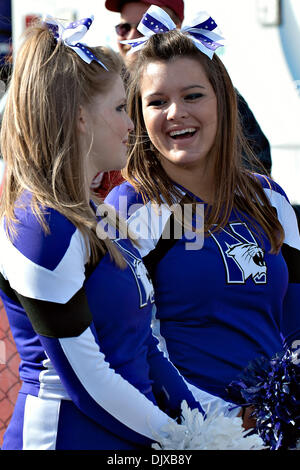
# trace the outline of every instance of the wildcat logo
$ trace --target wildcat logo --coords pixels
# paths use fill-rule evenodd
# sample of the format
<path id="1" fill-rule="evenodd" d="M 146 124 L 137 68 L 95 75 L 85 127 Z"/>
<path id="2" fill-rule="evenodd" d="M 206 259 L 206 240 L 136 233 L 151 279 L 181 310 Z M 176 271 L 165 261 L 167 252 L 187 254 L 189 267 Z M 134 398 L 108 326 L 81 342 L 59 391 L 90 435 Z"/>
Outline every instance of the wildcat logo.
<path id="1" fill-rule="evenodd" d="M 226 271 L 228 284 L 237 283 L 245 283 L 247 279 L 251 278 L 255 284 L 265 284 L 267 281 L 267 266 L 264 257 L 264 251 L 258 244 L 252 233 L 245 223 L 237 222 L 228 224 L 228 229 L 223 229 L 217 237 L 211 233 L 212 237 L 216 243 L 222 255 Z"/>
<path id="2" fill-rule="evenodd" d="M 140 299 L 140 307 L 146 306 L 148 302 L 153 303 L 154 301 L 154 290 L 152 282 L 147 270 L 144 264 L 140 258 L 139 258 L 131 251 L 126 247 L 121 244 L 122 240 L 119 239 L 114 241 L 122 251 L 129 267 L 130 267 L 135 279 L 139 293 Z"/>
<path id="3" fill-rule="evenodd" d="M 141 282 L 145 291 L 146 295 L 146 303 L 147 303 L 149 299 L 152 304 L 154 301 L 154 292 L 153 285 L 148 272 L 144 264 L 140 259 L 136 258 L 134 261 L 134 266 L 137 279 Z"/>
<path id="4" fill-rule="evenodd" d="M 238 245 L 228 246 L 228 250 L 226 252 L 226 256 L 233 258 L 241 270 L 243 274 L 244 280 L 247 280 L 251 276 L 255 283 L 265 282 L 267 269 L 266 264 L 264 260 L 264 253 L 262 249 L 256 245 L 249 243 L 242 243 Z"/>

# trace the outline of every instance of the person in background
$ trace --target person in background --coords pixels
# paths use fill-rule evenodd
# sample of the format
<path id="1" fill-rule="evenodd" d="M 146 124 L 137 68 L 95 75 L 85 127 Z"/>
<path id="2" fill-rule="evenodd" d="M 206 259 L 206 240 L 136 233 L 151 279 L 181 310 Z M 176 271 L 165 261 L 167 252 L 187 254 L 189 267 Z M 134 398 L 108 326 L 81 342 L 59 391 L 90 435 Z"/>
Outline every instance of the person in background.
<path id="1" fill-rule="evenodd" d="M 118 48 L 120 53 L 129 67 L 131 61 L 135 60 L 136 54 L 126 56 L 130 46 L 121 43 L 120 41 L 137 38 L 142 36 L 137 27 L 143 15 L 150 5 L 157 5 L 167 12 L 179 29 L 184 19 L 184 4 L 183 0 L 138 0 L 134 1 L 120 0 L 105 0 L 105 6 L 108 10 L 120 13 L 120 22 L 115 26 Z M 244 131 L 250 147 L 257 158 L 256 162 L 249 162 L 245 153 L 244 155 L 244 164 L 249 168 L 255 168 L 261 172 L 270 175 L 272 165 L 270 147 L 268 140 L 262 131 L 255 117 L 242 95 L 236 89 L 238 100 L 238 106 L 242 121 Z M 111 172 L 113 173 L 100 175 L 101 181 L 95 181 L 94 190 L 102 196 L 107 194 L 108 190 L 119 184 L 124 180 L 120 172 Z"/>
<path id="2" fill-rule="evenodd" d="M 144 14 L 151 5 L 155 5 L 160 7 L 170 16 L 178 29 L 179 29 L 184 19 L 184 4 L 183 0 L 139 0 L 135 1 L 129 0 L 105 0 L 105 6 L 108 10 L 120 13 L 120 22 L 115 27 L 118 48 L 121 55 L 123 57 L 127 64 L 130 64 L 130 59 L 135 60 L 135 56 L 125 56 L 131 47 L 120 42 L 126 39 L 134 39 L 142 36 L 142 34 L 136 29 Z"/>
<path id="3" fill-rule="evenodd" d="M 205 35 L 207 28 L 218 35 L 218 30 L 213 18 L 198 14 L 194 23 L 198 28 L 185 31 L 175 29 L 171 19 L 162 9 L 152 6 L 143 17 L 142 24 L 146 38 L 142 44 L 130 43 L 139 47 L 128 87 L 128 111 L 134 123 L 136 135 L 129 138 L 132 146 L 128 159 L 125 175 L 127 181 L 112 190 L 105 200 L 127 218 L 129 227 L 136 232 L 144 262 L 153 281 L 156 299 L 156 310 L 153 324 L 162 349 L 185 378 L 195 394 L 198 388 L 227 400 L 227 386 L 238 377 L 252 360 L 262 357 L 267 360 L 299 341 L 300 335 L 300 238 L 295 214 L 283 189 L 265 175 L 253 173 L 242 165 L 242 155 L 249 150 L 240 125 L 236 92 L 225 67 L 215 51 L 220 45 Z M 185 209 L 193 209 L 189 223 L 184 222 Z M 159 34 L 154 28 L 157 20 L 159 25 Z"/>
<path id="4" fill-rule="evenodd" d="M 1 128 L 1 150 L 6 163 L 6 172 L 0 207 L 0 293 L 21 360 L 20 373 L 22 384 L 10 423 L 4 436 L 3 450 L 106 449 L 134 449 L 149 448 L 169 420 L 180 416 L 182 399 L 193 409 L 202 410 L 178 372 L 159 350 L 150 326 L 153 302 L 153 288 L 139 254 L 130 238 L 113 241 L 101 230 L 97 204 L 91 197 L 90 185 L 96 172 L 123 168 L 126 162 L 127 140 L 133 125 L 126 112 L 126 97 L 121 75 L 122 63 L 118 54 L 102 47 L 88 48 L 81 40 L 92 23 L 92 18 L 86 18 L 65 27 L 53 19 L 49 18 L 27 29 L 15 62 Z M 116 228 L 116 221 L 111 218 L 111 227 Z"/>

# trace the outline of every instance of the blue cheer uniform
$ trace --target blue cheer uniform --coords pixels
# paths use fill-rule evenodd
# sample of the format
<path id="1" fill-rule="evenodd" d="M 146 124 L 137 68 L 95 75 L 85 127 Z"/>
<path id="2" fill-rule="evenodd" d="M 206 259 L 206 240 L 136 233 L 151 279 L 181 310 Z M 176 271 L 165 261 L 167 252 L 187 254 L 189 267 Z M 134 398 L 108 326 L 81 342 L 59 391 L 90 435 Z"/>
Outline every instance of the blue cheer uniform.
<path id="1" fill-rule="evenodd" d="M 270 254 L 270 243 L 264 232 L 260 233 L 252 219 L 234 209 L 225 228 L 217 232 L 212 231 L 203 239 L 187 229 L 180 237 L 175 234 L 176 218 L 173 211 L 166 204 L 155 210 L 150 202 L 146 203 L 127 181 L 112 190 L 105 201 L 117 209 L 123 217 L 127 217 L 129 227 L 140 236 L 140 252 L 153 280 L 156 300 L 156 317 L 154 323 L 154 331 L 165 354 L 185 378 L 192 388 L 196 387 L 227 400 L 226 386 L 239 375 L 252 359 L 262 356 L 269 358 L 300 339 L 300 238 L 295 214 L 282 188 L 269 178 L 256 175 L 279 218 L 285 233 L 284 243 L 278 254 Z M 178 202 L 196 200 L 201 205 L 202 201 L 181 186 L 182 199 Z"/>
<path id="2" fill-rule="evenodd" d="M 129 240 L 115 240 L 126 261 L 126 269 L 119 269 L 106 253 L 97 265 L 91 268 L 88 263 L 88 248 L 81 233 L 64 215 L 49 207 L 43 212 L 51 233 L 46 235 L 30 206 L 31 195 L 24 192 L 21 205 L 15 208 L 17 236 L 11 240 L 6 233 L 6 220 L 2 219 L 0 234 L 0 293 L 21 360 L 20 373 L 22 384 L 12 418 L 4 437 L 3 449 L 47 450 L 62 449 L 148 449 L 170 417 L 179 417 L 182 400 L 186 400 L 191 407 L 201 409 L 178 372 L 158 348 L 150 327 L 154 298 L 152 284 L 138 252 Z"/>

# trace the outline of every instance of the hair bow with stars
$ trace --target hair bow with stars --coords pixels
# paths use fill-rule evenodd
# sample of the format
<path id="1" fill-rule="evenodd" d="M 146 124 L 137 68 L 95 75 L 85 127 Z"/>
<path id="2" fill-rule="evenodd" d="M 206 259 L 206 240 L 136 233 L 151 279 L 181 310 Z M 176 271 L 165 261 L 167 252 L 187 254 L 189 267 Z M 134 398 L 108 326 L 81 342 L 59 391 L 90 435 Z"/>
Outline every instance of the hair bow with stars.
<path id="1" fill-rule="evenodd" d="M 91 52 L 87 43 L 81 41 L 89 29 L 92 24 L 94 18 L 91 14 L 91 17 L 82 19 L 71 23 L 64 27 L 59 21 L 50 16 L 48 14 L 44 20 L 44 22 L 52 33 L 54 37 L 57 41 L 62 41 L 64 45 L 73 49 L 76 54 L 83 60 L 87 63 L 90 64 L 93 60 L 97 62 L 106 70 L 108 70 L 106 66 Z"/>
<path id="2" fill-rule="evenodd" d="M 218 27 L 214 20 L 205 12 L 199 12 L 193 20 L 191 25 L 184 26 L 180 31 L 187 33 L 191 38 L 198 49 L 212 59 L 213 55 L 217 48 L 224 45 L 217 41 L 224 39 L 221 35 Z M 146 12 L 143 17 L 137 28 L 144 36 L 136 39 L 126 40 L 121 41 L 122 44 L 127 44 L 131 46 L 131 49 L 127 53 L 133 53 L 143 48 L 145 44 L 152 35 L 160 33 L 165 33 L 176 28 L 175 24 L 167 13 L 162 9 L 156 6 L 152 5 Z"/>

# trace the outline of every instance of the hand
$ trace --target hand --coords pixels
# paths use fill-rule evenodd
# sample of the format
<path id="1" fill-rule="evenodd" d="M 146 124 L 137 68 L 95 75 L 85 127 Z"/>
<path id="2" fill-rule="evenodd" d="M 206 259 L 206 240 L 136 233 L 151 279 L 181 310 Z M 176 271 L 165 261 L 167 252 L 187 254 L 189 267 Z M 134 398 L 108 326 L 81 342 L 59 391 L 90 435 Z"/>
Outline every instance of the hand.
<path id="1" fill-rule="evenodd" d="M 243 422 L 243 426 L 245 430 L 252 429 L 250 428 L 255 428 L 256 424 L 256 419 L 252 416 L 251 416 L 254 410 L 254 407 L 252 406 L 248 406 L 250 407 L 244 408 L 242 409 L 238 415 L 240 417 L 242 417 Z"/>

